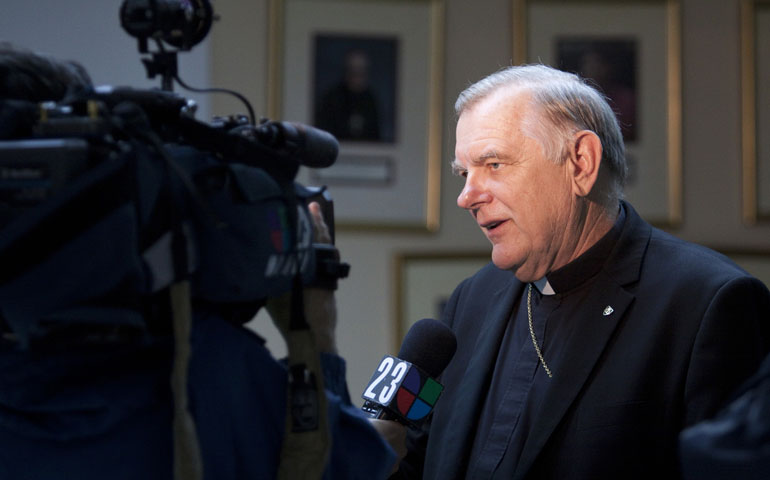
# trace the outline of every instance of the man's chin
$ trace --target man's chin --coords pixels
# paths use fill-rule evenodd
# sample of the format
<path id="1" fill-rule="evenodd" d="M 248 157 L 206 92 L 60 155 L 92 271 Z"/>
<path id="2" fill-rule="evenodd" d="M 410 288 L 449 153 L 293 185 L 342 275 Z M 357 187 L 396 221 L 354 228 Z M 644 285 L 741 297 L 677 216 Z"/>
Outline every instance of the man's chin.
<path id="1" fill-rule="evenodd" d="M 493 249 L 492 257 L 492 261 L 494 265 L 498 268 L 502 270 L 507 270 L 511 271 L 515 274 L 521 265 L 520 263 L 515 261 L 508 257 L 501 255 L 496 255 Z"/>
<path id="2" fill-rule="evenodd" d="M 515 275 L 517 279 L 525 283 L 539 281 L 541 277 L 536 277 L 531 269 L 523 268 L 523 262 L 518 262 L 508 257 L 496 256 L 493 251 L 492 258 L 492 262 L 498 269 L 510 271 Z"/>

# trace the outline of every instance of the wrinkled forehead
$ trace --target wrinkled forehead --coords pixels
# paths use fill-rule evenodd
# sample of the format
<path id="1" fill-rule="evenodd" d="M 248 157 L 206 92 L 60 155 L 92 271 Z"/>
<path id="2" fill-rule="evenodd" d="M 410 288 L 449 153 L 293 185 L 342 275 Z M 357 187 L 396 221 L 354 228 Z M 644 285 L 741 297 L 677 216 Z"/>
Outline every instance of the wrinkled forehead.
<path id="1" fill-rule="evenodd" d="M 456 125 L 455 152 L 456 157 L 463 157 L 469 154 L 469 149 L 473 150 L 482 144 L 493 144 L 511 141 L 521 133 L 521 121 L 526 115 L 528 108 L 526 98 L 522 96 L 500 95 L 491 95 L 476 102 L 461 113 Z"/>
<path id="2" fill-rule="evenodd" d="M 536 106 L 532 100 L 532 91 L 520 88 L 496 91 L 468 105 L 459 116 L 456 130 L 455 157 L 452 162 L 453 166 L 466 165 L 482 162 L 485 158 L 496 157 L 506 157 L 514 154 L 532 142 L 530 140 L 540 141 L 534 133 L 539 119 Z"/>

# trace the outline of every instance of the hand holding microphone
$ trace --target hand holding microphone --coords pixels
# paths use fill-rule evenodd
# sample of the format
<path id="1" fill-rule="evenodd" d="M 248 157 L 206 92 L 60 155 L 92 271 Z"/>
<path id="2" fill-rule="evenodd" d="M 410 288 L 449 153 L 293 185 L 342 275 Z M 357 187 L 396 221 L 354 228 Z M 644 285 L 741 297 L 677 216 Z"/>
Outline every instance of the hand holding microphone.
<path id="1" fill-rule="evenodd" d="M 385 355 L 361 396 L 366 401 L 362 409 L 369 418 L 373 426 L 396 453 L 397 457 L 392 472 L 397 471 L 401 461 L 407 453 L 405 426 L 416 426 L 428 416 L 443 390 L 443 386 L 435 380 L 446 367 L 456 351 L 457 342 L 454 334 L 450 328 L 443 323 L 432 319 L 422 319 L 415 323 L 406 334 L 397 357 Z"/>
<path id="2" fill-rule="evenodd" d="M 393 464 L 391 474 L 395 473 L 399 468 L 401 461 L 404 459 L 408 452 L 406 444 L 407 432 L 406 428 L 403 424 L 389 420 L 370 418 L 369 422 L 379 434 L 384 441 L 392 448 L 396 455 L 396 459 Z"/>

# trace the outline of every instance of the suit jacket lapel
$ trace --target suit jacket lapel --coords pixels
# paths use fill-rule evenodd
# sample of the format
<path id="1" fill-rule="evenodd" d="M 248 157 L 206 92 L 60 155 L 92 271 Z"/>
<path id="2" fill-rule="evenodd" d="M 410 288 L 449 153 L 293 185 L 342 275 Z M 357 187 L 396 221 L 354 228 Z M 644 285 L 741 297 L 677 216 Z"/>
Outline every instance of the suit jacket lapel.
<path id="1" fill-rule="evenodd" d="M 490 305 L 484 318 L 478 318 L 479 334 L 475 343 L 474 352 L 469 361 L 459 386 L 463 390 L 459 393 L 448 420 L 444 424 L 445 432 L 441 446 L 443 459 L 434 478 L 456 478 L 459 472 L 464 472 L 473 446 L 473 439 L 479 415 L 486 397 L 489 379 L 493 372 L 502 339 L 509 320 L 514 301 L 521 295 L 523 286 L 512 274 L 511 281 L 504 285 L 489 299 L 478 299 Z M 475 311 L 484 312 L 486 308 L 479 306 Z"/>
<path id="2" fill-rule="evenodd" d="M 560 362 L 551 366 L 554 373 L 553 382 L 533 420 L 531 434 L 525 443 L 514 473 L 513 479 L 521 479 L 525 477 L 539 454 L 575 399 L 597 362 L 626 310 L 636 297 L 622 287 L 638 279 L 651 232 L 650 226 L 639 217 L 630 205 L 624 203 L 627 217 L 621 234 L 602 271 L 598 275 L 587 301 L 576 314 L 573 320 L 589 327 L 577 329 L 569 340 Z M 605 316 L 605 310 L 609 306 L 613 310 Z"/>

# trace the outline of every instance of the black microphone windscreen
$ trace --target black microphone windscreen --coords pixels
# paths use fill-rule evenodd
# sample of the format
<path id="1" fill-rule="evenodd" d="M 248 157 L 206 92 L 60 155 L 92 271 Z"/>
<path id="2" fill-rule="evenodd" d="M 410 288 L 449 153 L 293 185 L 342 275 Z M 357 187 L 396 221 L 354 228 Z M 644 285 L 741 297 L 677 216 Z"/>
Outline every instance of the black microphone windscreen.
<path id="1" fill-rule="evenodd" d="M 432 378 L 438 377 L 455 354 L 457 343 L 454 332 L 445 324 L 434 319 L 426 318 L 418 321 L 411 327 L 405 336 L 398 355 L 400 359 L 405 360 L 419 367 Z"/>
<path id="2" fill-rule="evenodd" d="M 286 122 L 282 122 L 285 131 L 285 135 L 292 137 L 291 140 L 298 143 L 299 147 L 297 153 L 299 158 L 300 164 L 313 168 L 327 168 L 335 163 L 339 150 L 339 144 L 336 138 L 329 132 L 307 125 L 296 123 Z M 292 132 L 293 129 L 296 133 Z"/>

